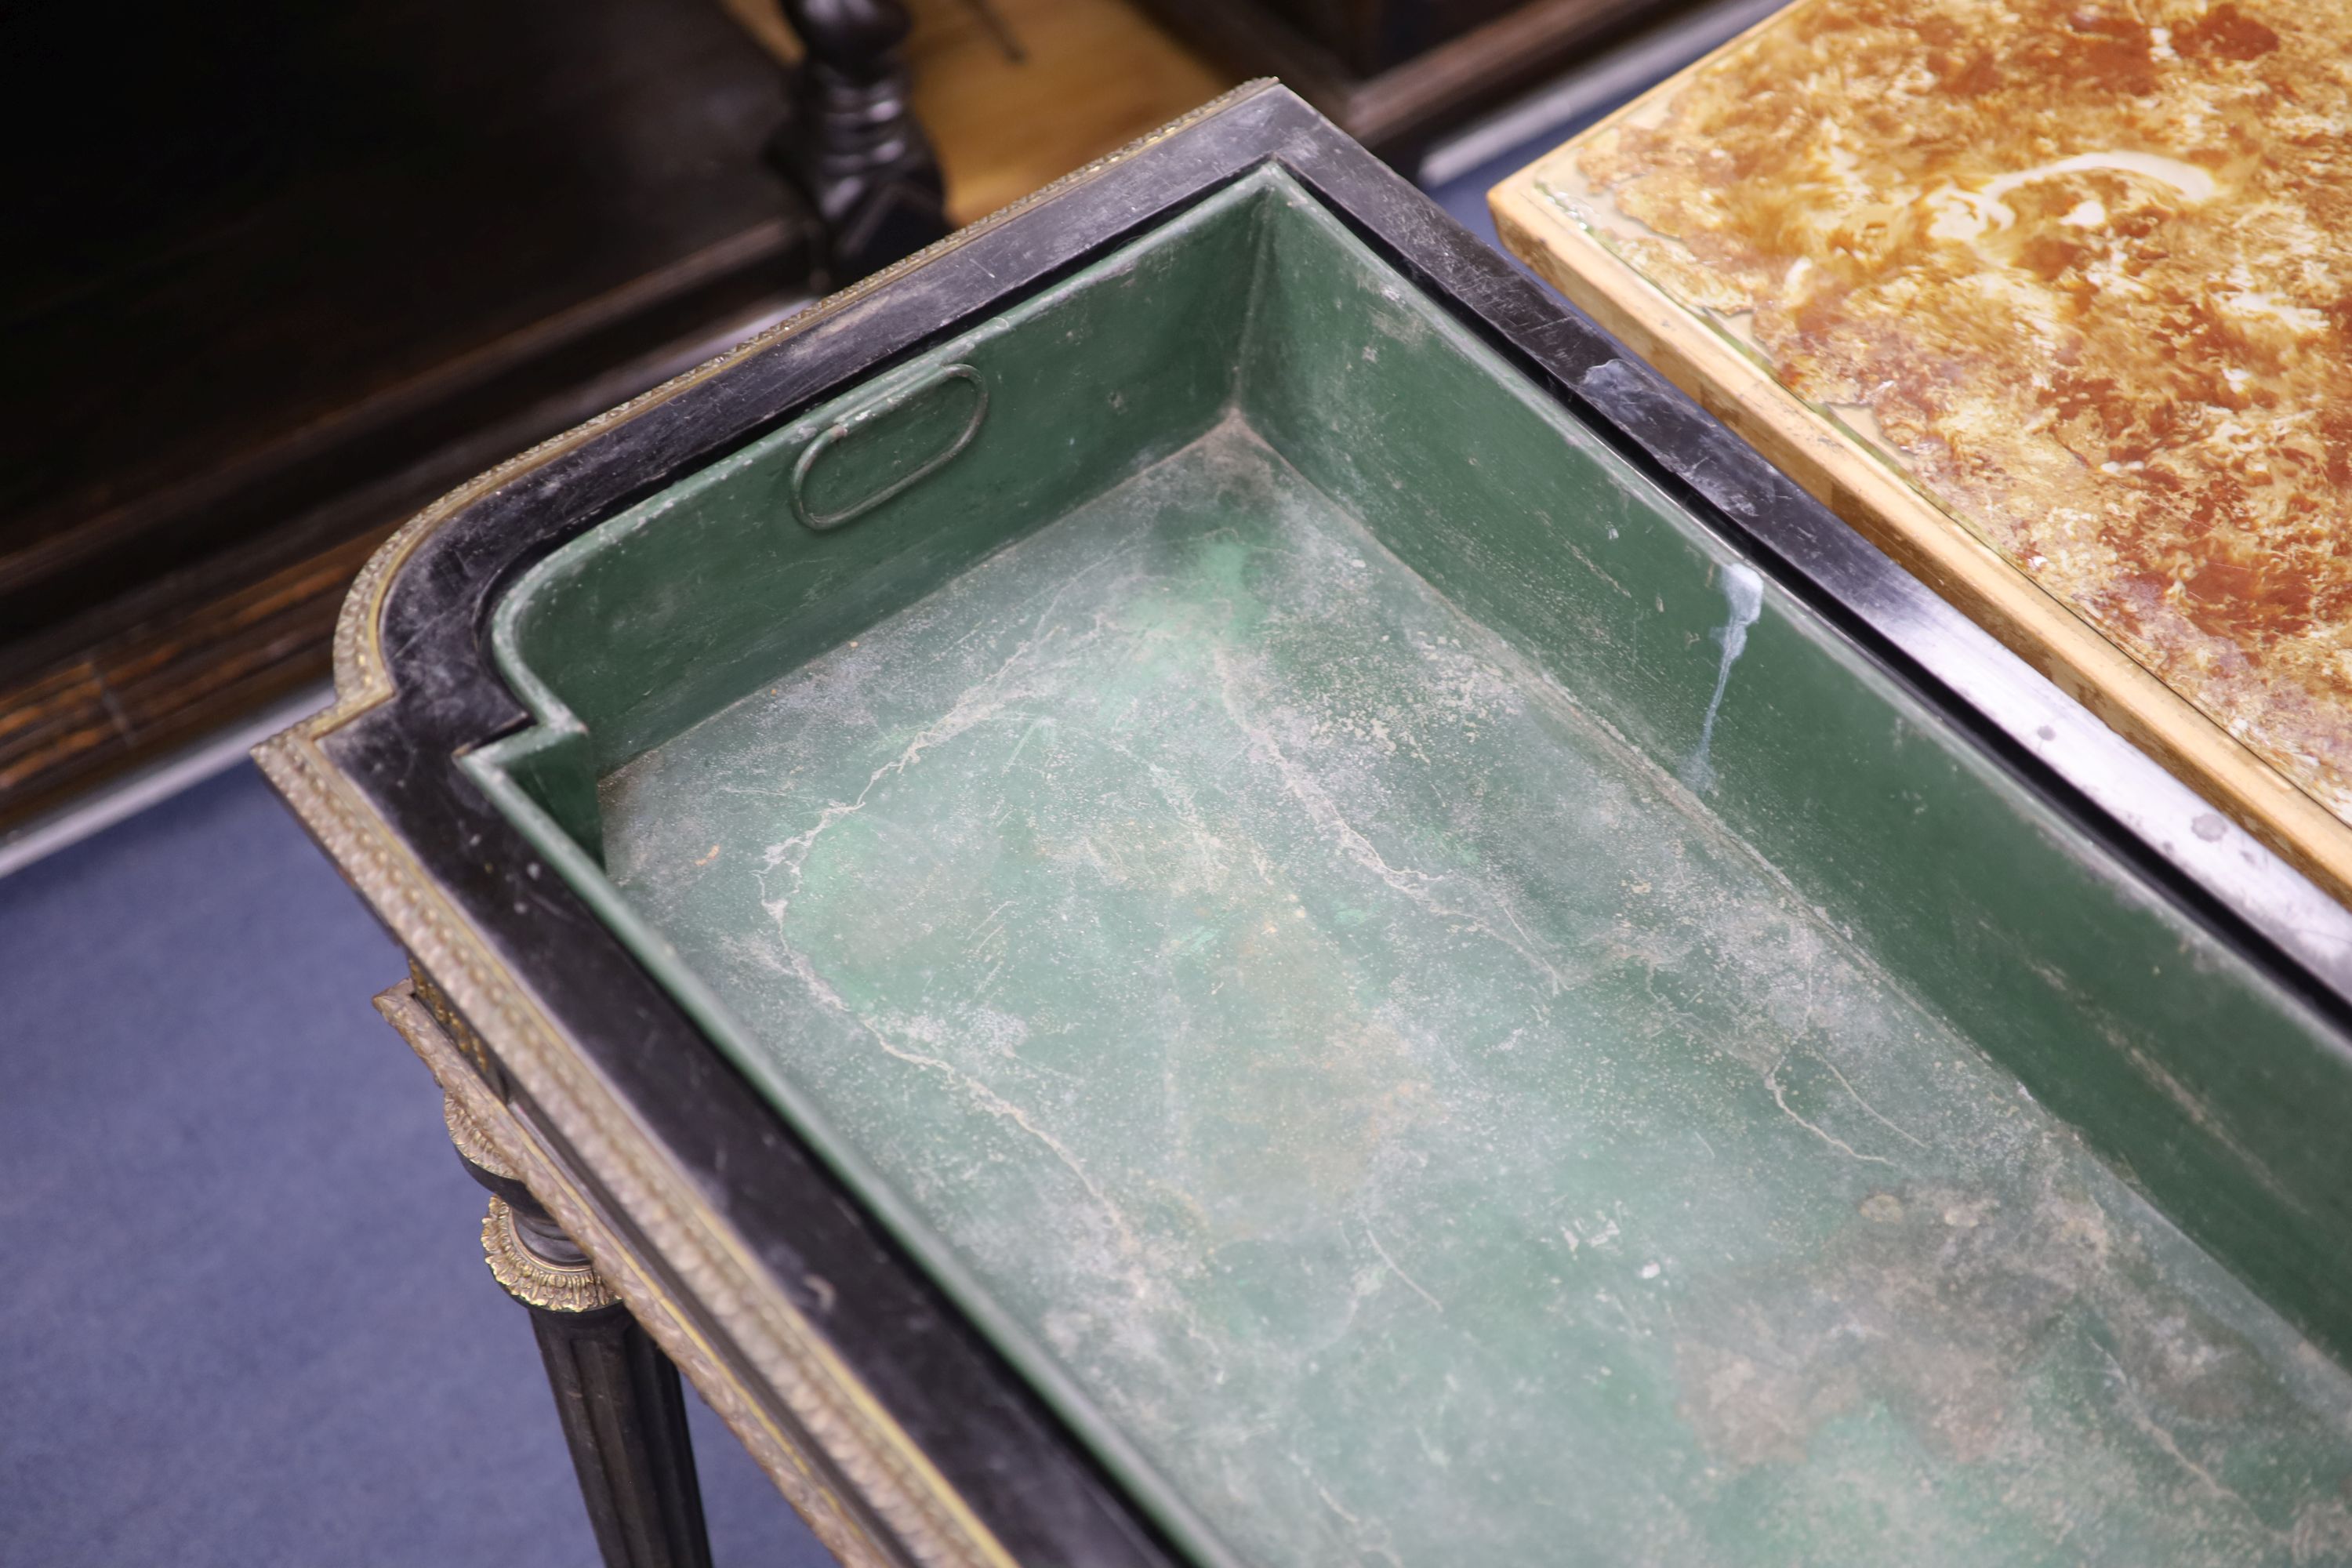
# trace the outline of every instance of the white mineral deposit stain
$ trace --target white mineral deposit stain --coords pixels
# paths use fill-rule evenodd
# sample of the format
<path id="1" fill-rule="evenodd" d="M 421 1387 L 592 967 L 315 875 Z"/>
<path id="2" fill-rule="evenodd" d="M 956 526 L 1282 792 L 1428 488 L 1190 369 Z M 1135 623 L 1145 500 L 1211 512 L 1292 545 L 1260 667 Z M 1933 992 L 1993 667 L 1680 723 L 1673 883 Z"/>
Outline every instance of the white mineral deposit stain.
<path id="1" fill-rule="evenodd" d="M 1696 792 L 1711 792 L 1717 780 L 1710 760 L 1712 735 L 1732 668 L 1744 650 L 1748 628 L 1759 618 L 1762 598 L 1762 579 L 1753 569 L 1738 563 L 1725 566 L 1722 585 L 1729 611 L 1726 625 L 1715 634 L 1723 649 L 1717 680 L 1706 712 L 1697 746 L 1681 772 L 1685 783 Z"/>

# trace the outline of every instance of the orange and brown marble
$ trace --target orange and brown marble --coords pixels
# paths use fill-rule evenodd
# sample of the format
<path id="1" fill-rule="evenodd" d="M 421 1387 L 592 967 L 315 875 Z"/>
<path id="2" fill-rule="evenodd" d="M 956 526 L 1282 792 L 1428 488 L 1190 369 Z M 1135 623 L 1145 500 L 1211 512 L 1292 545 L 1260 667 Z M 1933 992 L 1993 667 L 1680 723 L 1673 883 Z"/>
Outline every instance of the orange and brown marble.
<path id="1" fill-rule="evenodd" d="M 1614 124 L 1558 161 L 1556 198 L 1612 210 L 1595 230 L 1660 286 L 1747 342 L 1796 395 L 1841 414 L 1968 527 L 2341 818 L 2352 822 L 2352 0 L 1802 0 L 1652 106 Z"/>

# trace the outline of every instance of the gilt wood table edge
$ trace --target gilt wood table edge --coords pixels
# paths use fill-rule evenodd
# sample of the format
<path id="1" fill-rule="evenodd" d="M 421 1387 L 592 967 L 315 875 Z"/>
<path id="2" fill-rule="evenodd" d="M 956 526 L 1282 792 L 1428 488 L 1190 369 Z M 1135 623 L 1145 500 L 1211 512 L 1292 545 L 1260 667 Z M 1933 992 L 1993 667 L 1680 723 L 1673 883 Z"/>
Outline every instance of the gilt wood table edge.
<path id="1" fill-rule="evenodd" d="M 1780 23 L 1787 12 L 1775 13 L 1504 179 L 1489 191 L 1489 206 L 1507 248 L 1680 388 L 1749 442 L 1845 522 L 1918 576 L 2021 658 L 2340 901 L 2352 903 L 2352 828 L 1983 542 L 1960 521 L 1835 419 L 1805 401 L 1547 199 L 1540 188 L 1541 173 L 1612 129 L 1657 110 L 1702 72 Z"/>
<path id="2" fill-rule="evenodd" d="M 516 565 L 869 373 L 1276 158 L 1444 297 L 1449 308 L 1564 401 L 1580 404 L 1660 479 L 1791 574 L 1791 585 L 2021 770 L 2107 841 L 2129 840 L 2154 887 L 2195 904 L 2200 885 L 2132 835 L 2142 829 L 2069 790 L 2064 770 L 2024 739 L 2037 723 L 2065 728 L 2059 752 L 2114 772 L 2167 812 L 2170 782 L 2002 656 L 1982 635 L 1864 547 L 1794 486 L 1457 229 L 1290 95 L 1254 84 L 660 389 L 464 486 L 401 531 L 362 574 L 336 632 L 337 703 L 257 750 L 266 773 L 412 956 L 445 1011 L 443 1032 L 561 1178 L 534 1190 L 631 1301 L 630 1270 L 657 1288 L 760 1403 L 769 1434 L 806 1430 L 850 1497 L 873 1515 L 865 1535 L 884 1561 L 1165 1563 L 1168 1552 L 1118 1489 L 1018 1384 L 943 1311 L 936 1332 L 955 1373 L 1000 1404 L 949 1415 L 1011 1437 L 1003 1452 L 942 1458 L 876 1388 L 824 1328 L 834 1284 L 787 1271 L 749 1235 L 780 1216 L 710 1174 L 707 1147 L 617 1081 L 699 1037 L 601 927 L 528 858 L 487 803 L 463 795 L 454 753 L 520 721 L 510 696 L 481 679 L 480 620 Z M 538 993 L 511 944 L 526 910 L 541 941 L 585 944 L 562 978 L 584 981 L 581 996 Z M 1052 1496 L 982 1503 L 958 1489 L 1027 1461 L 1047 1459 Z M 417 803 L 456 815 L 425 862 L 397 826 Z M 1076 234 L 1032 225 L 1016 245 L 1003 226 L 1037 203 L 1068 197 Z M 561 1024 L 608 1003 L 618 1009 L 593 1059 Z M 415 666 L 417 646 L 434 638 L 467 667 L 452 677 Z M 2282 972 L 2295 967 L 2254 922 L 2230 931 Z M 403 584 L 475 595 L 400 614 Z M 367 726 L 385 708 L 404 708 L 415 734 Z M 854 1228 L 821 1204 L 792 1222 Z M 877 1276 L 910 1266 L 873 1239 Z M 1010 1529 L 1055 1542 L 1084 1550 L 1024 1550 Z M 2301 988 L 2336 995 L 2339 976 L 2314 972 Z M 1970 689 L 1999 695 L 1998 712 L 1968 708 Z M 691 1375 L 703 1368 L 692 1342 L 673 1350 Z M 782 1163 L 792 1150 L 774 1141 L 757 1151 Z M 387 1009 L 415 1023 L 395 986 Z M 613 457 L 625 425 L 633 463 Z M 1865 608 L 1841 607 L 1855 584 Z"/>

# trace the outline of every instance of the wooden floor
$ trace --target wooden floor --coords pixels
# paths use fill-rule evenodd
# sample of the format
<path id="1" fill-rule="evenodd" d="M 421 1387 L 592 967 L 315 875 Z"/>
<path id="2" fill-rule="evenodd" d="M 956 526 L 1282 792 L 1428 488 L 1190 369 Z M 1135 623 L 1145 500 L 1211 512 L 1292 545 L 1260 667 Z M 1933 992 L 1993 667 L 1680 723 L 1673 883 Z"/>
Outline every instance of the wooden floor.
<path id="1" fill-rule="evenodd" d="M 968 224 L 1163 124 L 1234 85 L 1237 80 L 1178 41 L 1127 0 L 906 0 L 915 22 L 907 51 L 918 114 L 932 139 L 945 174 L 950 222 Z M 721 0 L 727 9 L 778 58 L 790 61 L 799 52 L 772 0 Z"/>
<path id="2" fill-rule="evenodd" d="M 1234 80 L 1181 45 L 1124 0 L 987 0 L 1003 32 L 990 28 L 976 0 L 911 0 L 918 22 L 909 47 L 918 111 L 935 140 L 947 178 L 950 221 L 971 222 L 1156 128 L 1233 86 Z M 1015 42 L 1025 58 L 1009 59 L 1002 37 Z"/>

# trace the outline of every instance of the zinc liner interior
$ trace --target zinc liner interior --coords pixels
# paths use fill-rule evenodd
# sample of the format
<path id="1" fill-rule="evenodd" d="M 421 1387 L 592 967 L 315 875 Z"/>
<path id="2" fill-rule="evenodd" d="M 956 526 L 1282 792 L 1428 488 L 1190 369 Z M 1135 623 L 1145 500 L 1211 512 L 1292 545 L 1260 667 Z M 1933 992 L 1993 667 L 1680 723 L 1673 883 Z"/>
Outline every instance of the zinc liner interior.
<path id="1" fill-rule="evenodd" d="M 2334 1027 L 2128 873 L 1268 168 L 1053 288 L 596 528 L 534 568 L 498 607 L 495 654 L 539 723 L 470 755 L 472 773 L 1194 1557 L 1254 1563 L 2235 1563 L 2352 1561 L 2350 1059 Z"/>

